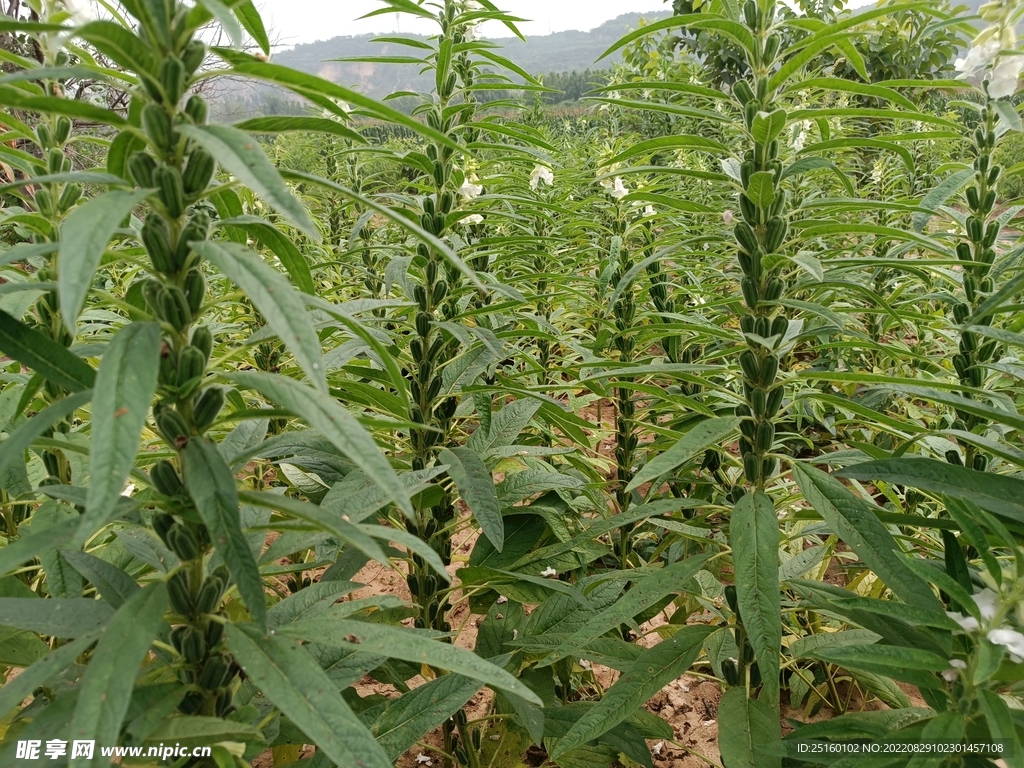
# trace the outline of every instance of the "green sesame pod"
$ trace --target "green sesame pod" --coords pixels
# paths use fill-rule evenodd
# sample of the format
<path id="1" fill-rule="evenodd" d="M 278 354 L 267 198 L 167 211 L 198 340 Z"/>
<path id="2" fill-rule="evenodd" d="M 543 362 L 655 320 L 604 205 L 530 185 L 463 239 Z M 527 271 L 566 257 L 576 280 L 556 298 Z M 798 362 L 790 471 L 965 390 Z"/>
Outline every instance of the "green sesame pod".
<path id="1" fill-rule="evenodd" d="M 175 525 L 175 521 L 172 515 L 161 511 L 156 511 L 151 520 L 153 529 L 165 544 L 167 543 L 167 532 Z"/>
<path id="2" fill-rule="evenodd" d="M 185 494 L 185 489 L 173 464 L 167 460 L 160 460 L 150 469 L 150 479 L 154 488 L 163 495 L 173 497 Z"/>
<path id="3" fill-rule="evenodd" d="M 754 99 L 754 94 L 752 89 L 748 82 L 744 80 L 739 80 L 733 84 L 733 94 L 737 97 L 741 104 L 745 105 Z"/>
<path id="4" fill-rule="evenodd" d="M 77 183 L 69 183 L 64 188 L 58 200 L 58 212 L 64 213 L 70 210 L 78 201 L 82 197 L 83 191 L 82 185 Z"/>
<path id="5" fill-rule="evenodd" d="M 756 327 L 756 334 L 763 338 L 767 338 L 770 334 L 770 320 L 766 317 L 762 316 L 762 317 L 757 318 Z"/>
<path id="6" fill-rule="evenodd" d="M 166 286 L 161 295 L 161 307 L 163 311 L 162 319 L 169 323 L 178 331 L 183 330 L 192 320 L 191 312 L 187 298 L 182 290 L 176 286 Z"/>
<path id="7" fill-rule="evenodd" d="M 986 180 L 989 186 L 995 186 L 1000 176 L 1002 170 L 1000 166 L 996 165 L 991 168 L 989 172 L 988 176 Z"/>
<path id="8" fill-rule="evenodd" d="M 788 233 L 788 224 L 785 219 L 778 217 L 770 219 L 767 225 L 765 241 L 765 249 L 770 253 L 775 253 L 783 243 Z"/>
<path id="9" fill-rule="evenodd" d="M 736 416 L 743 419 L 747 419 L 752 416 L 752 412 L 749 406 L 741 403 L 735 407 L 734 412 Z"/>
<path id="10" fill-rule="evenodd" d="M 959 260 L 966 262 L 973 262 L 973 257 L 971 248 L 968 243 L 962 242 L 956 246 L 956 252 Z"/>
<path id="11" fill-rule="evenodd" d="M 976 365 L 968 370 L 968 377 L 972 386 L 976 388 L 981 388 L 984 383 L 984 372 L 981 366 Z"/>
<path id="12" fill-rule="evenodd" d="M 154 103 L 149 103 L 143 109 L 141 115 L 141 122 L 144 130 L 157 152 L 162 155 L 169 151 L 172 145 L 172 127 L 169 117 L 162 107 Z"/>
<path id="13" fill-rule="evenodd" d="M 755 422 L 749 419 L 745 419 L 739 423 L 740 433 L 749 441 L 753 444 L 757 430 L 757 426 Z"/>
<path id="14" fill-rule="evenodd" d="M 186 207 L 181 176 L 177 169 L 162 164 L 155 169 L 153 177 L 161 199 L 169 215 L 173 218 L 179 218 L 185 213 Z"/>
<path id="15" fill-rule="evenodd" d="M 54 135 L 54 140 L 57 146 L 63 146 L 70 138 L 73 128 L 73 121 L 69 117 L 61 115 L 57 120 Z"/>
<path id="16" fill-rule="evenodd" d="M 433 305 L 436 306 L 440 304 L 448 294 L 448 285 L 446 281 L 441 280 L 434 284 L 432 299 Z"/>
<path id="17" fill-rule="evenodd" d="M 981 454 L 979 454 L 974 457 L 973 462 L 973 469 L 982 472 L 986 471 L 988 464 L 988 457 Z"/>
<path id="18" fill-rule="evenodd" d="M 47 188 L 43 187 L 36 190 L 34 198 L 36 206 L 40 213 L 49 218 L 53 217 L 56 213 L 52 196 L 50 192 Z"/>
<path id="19" fill-rule="evenodd" d="M 765 64 L 769 64 L 773 63 L 781 45 L 781 37 L 776 33 L 772 33 L 765 41 L 763 58 L 762 59 Z"/>
<path id="20" fill-rule="evenodd" d="M 755 309 L 759 303 L 759 299 L 757 283 L 753 278 L 748 276 L 743 278 L 741 282 L 741 291 L 745 302 L 750 309 Z"/>
<path id="21" fill-rule="evenodd" d="M 730 688 L 738 686 L 740 682 L 736 664 L 732 659 L 727 659 L 722 662 L 721 667 L 724 679 Z"/>
<path id="22" fill-rule="evenodd" d="M 750 398 L 751 410 L 756 417 L 761 418 L 765 417 L 767 406 L 767 396 L 764 389 L 758 387 L 751 390 Z"/>
<path id="23" fill-rule="evenodd" d="M 968 237 L 972 242 L 981 242 L 984 236 L 983 225 L 982 220 L 975 216 L 969 216 L 966 222 Z"/>
<path id="24" fill-rule="evenodd" d="M 767 418 L 773 418 L 779 411 L 781 407 L 785 392 L 783 387 L 779 386 L 768 393 L 766 408 L 765 414 Z"/>
<path id="25" fill-rule="evenodd" d="M 991 247 L 987 247 L 982 251 L 981 258 L 981 263 L 987 265 L 991 265 L 995 262 L 996 253 L 995 249 Z"/>
<path id="26" fill-rule="evenodd" d="M 168 532 L 167 539 L 169 548 L 181 559 L 186 561 L 195 559 L 199 554 L 199 546 L 198 541 L 195 536 L 189 528 L 179 523 L 175 523 Z"/>
<path id="27" fill-rule="evenodd" d="M 184 570 L 178 570 L 168 578 L 167 583 L 170 605 L 174 612 L 181 615 L 190 615 L 192 612 L 193 604 L 190 591 L 187 572 Z M 172 641 L 175 635 L 172 632 Z"/>
<path id="28" fill-rule="evenodd" d="M 35 132 L 38 141 L 36 142 L 41 149 L 46 150 L 52 147 L 55 143 L 53 134 L 48 124 L 40 122 L 36 127 Z"/>
<path id="29" fill-rule="evenodd" d="M 988 224 L 982 243 L 985 248 L 992 248 L 998 238 L 1000 230 L 1000 226 L 997 221 L 993 221 Z"/>
<path id="30" fill-rule="evenodd" d="M 184 93 L 186 88 L 186 75 L 184 63 L 174 55 L 164 56 L 160 63 L 158 71 L 158 77 L 167 99 L 167 103 L 171 106 L 176 106 Z"/>
<path id="31" fill-rule="evenodd" d="M 966 189 L 966 198 L 969 206 L 972 211 L 978 211 L 980 208 L 980 199 L 978 190 L 975 186 L 971 186 Z"/>
<path id="32" fill-rule="evenodd" d="M 188 691 L 178 705 L 178 710 L 186 715 L 192 715 L 196 714 L 201 710 L 205 700 L 204 695 L 197 691 Z"/>
<path id="33" fill-rule="evenodd" d="M 765 301 L 777 301 L 782 295 L 784 287 L 784 282 L 779 278 L 771 278 L 766 285 L 765 290 Z"/>
<path id="34" fill-rule="evenodd" d="M 171 408 L 165 408 L 158 413 L 155 417 L 156 423 L 158 428 L 167 441 L 172 444 L 176 444 L 181 440 L 188 437 L 189 431 L 187 424 L 181 414 Z"/>
<path id="35" fill-rule="evenodd" d="M 182 643 L 182 655 L 187 662 L 191 664 L 197 664 L 201 662 L 206 654 L 206 643 L 202 632 L 189 624 L 188 629 L 191 630 L 184 633 Z"/>
<path id="36" fill-rule="evenodd" d="M 737 259 L 744 274 L 753 276 L 751 274 L 753 268 L 753 262 L 752 257 L 748 253 L 741 249 L 737 251 Z M 654 286 L 652 286 L 652 295 L 654 291 Z M 659 286 L 663 289 L 663 288 L 660 283 Z M 665 293 L 662 289 L 661 293 Z"/>
<path id="37" fill-rule="evenodd" d="M 192 95 L 186 103 L 184 111 L 194 124 L 199 125 L 205 124 L 208 114 L 208 104 L 204 97 L 197 93 Z"/>
<path id="38" fill-rule="evenodd" d="M 206 295 L 206 280 L 201 270 L 197 269 L 192 269 L 187 273 L 184 283 L 184 290 L 191 317 L 193 319 L 199 316 L 202 305 Z"/>
<path id="39" fill-rule="evenodd" d="M 213 339 L 212 333 L 208 327 L 204 325 L 199 325 L 193 331 L 191 341 L 191 346 L 197 349 L 202 353 L 204 362 L 204 368 L 208 362 L 212 353 Z"/>
<path id="40" fill-rule="evenodd" d="M 761 459 L 755 452 L 748 452 L 743 455 L 743 462 L 744 474 L 747 481 L 751 483 L 757 483 L 760 478 L 761 464 Z"/>
<path id="41" fill-rule="evenodd" d="M 750 226 L 745 221 L 741 221 L 734 227 L 734 235 L 737 241 L 743 250 L 750 254 L 756 253 L 759 247 L 759 244 L 755 234 Z"/>
<path id="42" fill-rule="evenodd" d="M 208 620 L 204 632 L 204 637 L 209 648 L 216 647 L 223 637 L 224 629 L 224 624 L 213 620 Z"/>
<path id="43" fill-rule="evenodd" d="M 216 419 L 225 404 L 225 396 L 223 390 L 218 387 L 211 387 L 202 394 L 194 406 L 193 415 L 193 420 L 199 433 L 205 431 Z"/>
<path id="44" fill-rule="evenodd" d="M 142 282 L 141 291 L 143 297 L 151 312 L 159 316 L 160 312 L 160 297 L 163 287 L 159 281 L 147 278 Z"/>
<path id="45" fill-rule="evenodd" d="M 770 457 L 764 457 L 762 461 L 762 466 L 761 470 L 762 476 L 767 479 L 775 475 L 778 469 L 778 464 L 777 459 Z"/>
<path id="46" fill-rule="evenodd" d="M 227 680 L 231 671 L 229 662 L 221 655 L 215 655 L 207 659 L 198 682 L 199 686 L 205 690 L 215 690 L 221 687 Z"/>
<path id="47" fill-rule="evenodd" d="M 746 0 L 743 7 L 744 22 L 750 30 L 755 32 L 759 31 L 759 12 L 755 0 Z"/>
<path id="48" fill-rule="evenodd" d="M 185 48 L 182 54 L 182 63 L 186 73 L 190 76 L 195 73 L 202 64 L 206 53 L 206 46 L 200 40 L 192 40 Z"/>
<path id="49" fill-rule="evenodd" d="M 758 382 L 760 374 L 760 367 L 757 357 L 752 350 L 747 349 L 742 351 L 739 356 L 739 362 L 745 378 L 751 382 Z"/>
<path id="50" fill-rule="evenodd" d="M 182 351 L 178 365 L 178 376 L 179 384 L 182 385 L 196 378 L 200 378 L 204 375 L 207 361 L 205 356 L 202 351 L 194 346 L 189 346 Z"/>
<path id="51" fill-rule="evenodd" d="M 179 382 L 178 373 L 178 365 L 176 356 L 171 353 L 165 344 L 160 357 L 158 376 L 158 381 L 161 386 L 173 388 L 178 386 Z"/>
<path id="52" fill-rule="evenodd" d="M 977 336 L 972 332 L 966 331 L 961 334 L 961 343 L 965 349 L 972 352 L 977 349 Z"/>
<path id="53" fill-rule="evenodd" d="M 141 234 L 142 242 L 150 258 L 153 268 L 158 272 L 164 274 L 173 274 L 176 270 L 174 262 L 170 228 L 164 218 L 158 214 L 152 212 L 147 215 L 142 227 Z"/>
<path id="54" fill-rule="evenodd" d="M 789 329 L 789 323 L 788 318 L 784 315 L 778 315 L 772 321 L 770 331 L 770 335 L 784 337 Z"/>
<path id="55" fill-rule="evenodd" d="M 184 268 L 192 251 L 191 244 L 205 241 L 209 234 L 211 219 L 205 211 L 197 211 L 189 220 L 183 229 L 176 248 L 174 257 L 179 269 Z"/>
<path id="56" fill-rule="evenodd" d="M 952 362 L 954 368 L 959 378 L 963 380 L 967 378 L 968 362 L 966 358 L 963 354 L 958 353 L 953 355 Z"/>
<path id="57" fill-rule="evenodd" d="M 215 705 L 215 709 L 217 717 L 224 718 L 231 714 L 234 710 L 232 705 L 233 699 L 233 693 L 231 689 L 226 688 L 221 690 L 217 697 Z"/>
<path id="58" fill-rule="evenodd" d="M 440 161 L 435 161 L 433 168 L 433 178 L 438 187 L 443 187 L 447 179 L 447 175 L 445 165 Z"/>
<path id="59" fill-rule="evenodd" d="M 214 175 L 216 163 L 211 154 L 201 147 L 196 146 L 190 154 L 188 162 L 182 176 L 183 191 L 186 195 L 193 198 L 203 193 L 207 188 Z"/>
<path id="60" fill-rule="evenodd" d="M 781 217 L 785 210 L 788 202 L 788 194 L 786 190 L 778 188 L 775 200 L 771 205 L 769 209 L 770 217 L 774 218 Z M 773 170 L 776 176 L 775 181 L 776 185 L 780 182 L 782 170 L 781 163 L 776 161 L 773 165 Z"/>
<path id="61" fill-rule="evenodd" d="M 424 197 L 422 204 L 423 210 L 425 214 L 432 217 L 436 213 L 435 205 L 433 197 L 429 196 Z"/>
<path id="62" fill-rule="evenodd" d="M 761 223 L 760 219 L 761 217 L 760 210 L 745 193 L 741 193 L 739 199 L 740 209 L 743 220 L 751 226 L 757 226 Z"/>
<path id="63" fill-rule="evenodd" d="M 779 359 L 773 355 L 767 355 L 762 361 L 760 369 L 760 381 L 764 386 L 768 386 L 774 383 L 776 377 L 779 369 Z"/>
<path id="64" fill-rule="evenodd" d="M 986 294 L 990 294 L 994 289 L 994 284 L 991 278 L 987 277 L 981 281 L 980 286 L 980 290 Z"/>
<path id="65" fill-rule="evenodd" d="M 756 100 L 747 103 L 743 108 L 744 123 L 747 129 L 751 130 L 757 114 L 759 106 Z M 754 162 L 752 158 L 750 162 Z"/>
<path id="66" fill-rule="evenodd" d="M 970 315 L 971 309 L 970 305 L 965 302 L 959 302 L 954 305 L 954 317 L 959 324 L 963 324 L 967 320 Z"/>
<path id="67" fill-rule="evenodd" d="M 216 576 L 211 575 L 204 582 L 198 594 L 195 602 L 196 612 L 199 614 L 206 614 L 213 613 L 218 607 L 226 586 L 222 579 Z"/>
<path id="68" fill-rule="evenodd" d="M 982 201 L 982 211 L 988 212 L 992 210 L 996 201 L 997 193 L 995 189 L 990 189 L 986 194 L 985 198 Z"/>
<path id="69" fill-rule="evenodd" d="M 443 382 L 442 377 L 435 377 L 430 383 L 427 389 L 427 396 L 430 401 L 433 401 L 438 395 Z"/>
<path id="70" fill-rule="evenodd" d="M 418 312 L 415 317 L 415 324 L 418 335 L 422 337 L 426 337 L 430 334 L 431 322 L 432 319 L 430 315 L 424 312 Z"/>
<path id="71" fill-rule="evenodd" d="M 954 449 L 950 449 L 944 453 L 947 463 L 957 466 L 964 466 L 958 451 Z"/>
<path id="72" fill-rule="evenodd" d="M 988 362 L 993 359 L 997 344 L 996 340 L 990 340 L 980 346 L 977 353 L 977 357 L 981 363 Z"/>
<path id="73" fill-rule="evenodd" d="M 753 315 L 745 314 L 740 317 L 740 323 L 741 331 L 745 334 L 754 333 L 756 324 L 756 319 Z"/>
<path id="74" fill-rule="evenodd" d="M 450 72 L 445 83 L 443 92 L 448 96 L 454 93 L 457 85 L 457 77 L 455 72 Z"/>
<path id="75" fill-rule="evenodd" d="M 769 421 L 762 421 L 757 426 L 756 435 L 753 441 L 755 446 L 759 452 L 763 453 L 771 450 L 774 441 L 775 433 L 774 425 Z"/>
<path id="76" fill-rule="evenodd" d="M 58 148 L 51 148 L 47 154 L 47 161 L 48 171 L 52 174 L 60 173 L 66 170 L 65 165 L 66 157 L 62 149 Z"/>
<path id="77" fill-rule="evenodd" d="M 128 167 L 129 173 L 136 184 L 142 188 L 149 188 L 154 186 L 153 179 L 153 173 L 157 166 L 157 163 L 153 156 L 143 152 L 136 152 L 129 157 L 128 162 Z"/>

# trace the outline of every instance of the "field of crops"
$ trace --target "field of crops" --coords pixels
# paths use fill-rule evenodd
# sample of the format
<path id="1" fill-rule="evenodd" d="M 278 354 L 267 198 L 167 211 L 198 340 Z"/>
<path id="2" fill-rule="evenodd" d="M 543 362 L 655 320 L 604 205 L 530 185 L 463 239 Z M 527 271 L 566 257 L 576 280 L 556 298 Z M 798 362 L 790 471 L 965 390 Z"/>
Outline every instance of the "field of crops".
<path id="1" fill-rule="evenodd" d="M 1024 239 L 1024 139 L 1018 83 L 1024 59 L 1015 37 L 1024 2 L 994 0 L 973 16 L 940 0 L 889 1 L 850 13 L 836 0 L 798 2 L 800 13 L 774 0 L 676 0 L 674 16 L 631 31 L 612 49 L 623 53 L 582 105 L 556 109 L 544 84 L 479 36 L 482 23 L 519 30 L 495 0 L 381 0 L 380 8 L 433 20 L 433 38 L 388 37 L 374 67 L 419 63 L 434 88 L 383 102 L 272 61 L 267 31 L 252 0 L 118 0 L 90 17 L 69 0 L 9 0 L 0 32 L 0 765 L 229 767 L 694 768 L 1024 766 Z M 262 83 L 303 102 L 306 112 L 217 123 L 208 95 L 226 78 Z"/>

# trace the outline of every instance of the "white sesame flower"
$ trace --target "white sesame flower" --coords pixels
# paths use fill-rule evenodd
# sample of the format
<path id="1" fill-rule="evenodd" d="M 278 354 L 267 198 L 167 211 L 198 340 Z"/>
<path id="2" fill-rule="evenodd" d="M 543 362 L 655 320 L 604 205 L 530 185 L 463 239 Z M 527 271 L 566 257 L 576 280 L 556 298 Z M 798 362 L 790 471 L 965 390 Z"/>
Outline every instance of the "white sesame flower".
<path id="1" fill-rule="evenodd" d="M 134 484 L 129 483 L 122 492 L 121 496 L 131 497 L 136 487 Z"/>
<path id="2" fill-rule="evenodd" d="M 996 99 L 1011 97 L 1016 93 L 1021 73 L 1024 69 L 1024 56 L 1020 55 L 1001 56 L 999 61 L 992 70 L 988 85 L 988 91 L 991 98 Z"/>
<path id="3" fill-rule="evenodd" d="M 972 616 L 965 616 L 956 612 L 946 612 L 948 617 L 957 623 L 964 631 L 971 632 L 978 630 L 980 627 L 979 622 Z"/>
<path id="4" fill-rule="evenodd" d="M 734 219 L 734 212 L 731 210 L 727 210 L 723 212 L 723 220 L 726 226 L 733 224 Z"/>
<path id="5" fill-rule="evenodd" d="M 548 567 L 541 572 L 539 576 L 546 577 L 556 577 L 559 573 L 552 567 Z"/>
<path id="6" fill-rule="evenodd" d="M 580 659 L 579 664 L 581 668 L 587 671 L 592 671 L 592 662 L 585 659 Z"/>
<path id="7" fill-rule="evenodd" d="M 554 176 L 552 170 L 546 166 L 537 164 L 531 174 L 530 185 L 531 190 L 537 190 L 541 182 L 550 186 L 554 184 Z"/>
<path id="8" fill-rule="evenodd" d="M 957 659 L 951 659 L 949 662 L 950 668 L 941 672 L 941 675 L 946 681 L 951 682 L 955 681 L 959 675 L 959 671 L 966 669 L 967 665 L 964 661 Z"/>
<path id="9" fill-rule="evenodd" d="M 883 180 L 884 166 L 880 161 L 874 164 L 872 172 L 870 176 L 871 180 L 877 185 L 881 184 Z"/>
<path id="10" fill-rule="evenodd" d="M 466 226 L 479 224 L 483 222 L 483 217 L 479 214 L 472 214 L 461 219 L 459 223 Z"/>
<path id="11" fill-rule="evenodd" d="M 629 194 L 629 190 L 624 185 L 620 177 L 615 177 L 613 185 L 609 191 L 609 193 L 614 199 L 619 200 Z"/>
<path id="12" fill-rule="evenodd" d="M 664 745 L 664 741 L 660 741 L 653 746 L 651 751 L 653 755 L 660 756 Z"/>
<path id="13" fill-rule="evenodd" d="M 71 14 L 72 20 L 75 24 L 80 26 L 86 24 L 95 19 L 95 14 L 90 2 L 87 0 L 64 0 L 64 4 L 67 11 Z"/>
<path id="14" fill-rule="evenodd" d="M 653 216 L 657 214 L 656 210 L 653 206 L 649 205 L 644 208 L 644 216 Z"/>
<path id="15" fill-rule="evenodd" d="M 987 636 L 989 641 L 996 645 L 1000 645 L 1004 647 L 1009 651 L 1011 660 L 1015 663 L 1021 663 L 1024 659 L 1024 634 L 1015 630 L 1007 628 L 1003 628 L 990 631 Z"/>
<path id="16" fill-rule="evenodd" d="M 799 153 L 804 149 L 808 135 L 808 132 L 810 124 L 808 121 L 801 121 L 799 124 L 799 130 L 794 139 L 792 145 L 795 152 Z"/>
<path id="17" fill-rule="evenodd" d="M 499 604 L 504 604 L 508 602 L 508 598 L 506 596 L 502 595 L 497 598 L 496 603 Z"/>
<path id="18" fill-rule="evenodd" d="M 421 752 L 417 754 L 416 761 L 417 764 L 425 764 L 428 766 L 432 766 L 432 759 Z"/>
<path id="19" fill-rule="evenodd" d="M 974 595 L 973 598 L 983 619 L 990 620 L 994 617 L 997 611 L 999 600 L 999 596 L 992 589 L 986 588 Z"/>
<path id="20" fill-rule="evenodd" d="M 457 191 L 461 195 L 467 199 L 471 200 L 479 197 L 483 190 L 483 186 L 476 183 L 478 180 L 474 174 L 466 177 L 463 183 Z"/>
<path id="21" fill-rule="evenodd" d="M 998 38 L 992 38 L 970 48 L 966 57 L 957 59 L 955 63 L 956 70 L 961 73 L 957 79 L 967 79 L 986 69 L 994 62 L 1000 51 L 1001 46 Z"/>

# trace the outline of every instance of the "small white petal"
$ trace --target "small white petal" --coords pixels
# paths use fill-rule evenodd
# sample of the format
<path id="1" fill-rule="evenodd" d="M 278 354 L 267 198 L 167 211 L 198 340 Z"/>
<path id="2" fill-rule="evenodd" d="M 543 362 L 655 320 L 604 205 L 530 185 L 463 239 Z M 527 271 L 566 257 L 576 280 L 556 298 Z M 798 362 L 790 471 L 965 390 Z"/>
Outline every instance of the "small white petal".
<path id="1" fill-rule="evenodd" d="M 554 568 L 548 567 L 539 574 L 544 577 L 553 577 L 558 575 L 558 572 Z"/>

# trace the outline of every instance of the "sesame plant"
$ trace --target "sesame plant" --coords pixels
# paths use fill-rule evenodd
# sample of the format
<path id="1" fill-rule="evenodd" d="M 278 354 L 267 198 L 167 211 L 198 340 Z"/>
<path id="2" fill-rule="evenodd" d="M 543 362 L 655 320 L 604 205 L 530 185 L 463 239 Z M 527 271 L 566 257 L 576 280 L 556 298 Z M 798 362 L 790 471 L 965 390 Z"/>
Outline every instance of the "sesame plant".
<path id="1" fill-rule="evenodd" d="M 429 36 L 384 35 L 366 65 L 420 67 L 425 90 L 381 101 L 270 59 L 269 33 L 251 0 L 120 0 L 91 17 L 71 2 L 28 0 L 0 18 L 0 709 L 0 765 L 53 750 L 53 765 L 288 766 L 653 768 L 679 760 L 725 768 L 860 764 L 814 745 L 887 744 L 878 766 L 1024 766 L 1024 509 L 1021 383 L 1019 144 L 1022 4 L 989 2 L 974 19 L 931 0 L 892 2 L 851 14 L 836 3 L 675 2 L 674 15 L 629 32 L 607 52 L 625 51 L 581 108 L 546 107 L 551 91 L 482 35 L 498 27 L 520 37 L 519 20 L 490 0 L 382 0 L 370 18 L 404 13 L 433 24 Z M 246 79 L 290 111 L 218 123 L 217 79 Z M 708 711 L 717 740 L 700 744 L 658 711 L 668 685 Z M 174 754 L 112 752 L 176 744 Z M 948 746 L 925 755 L 905 745 Z"/>

